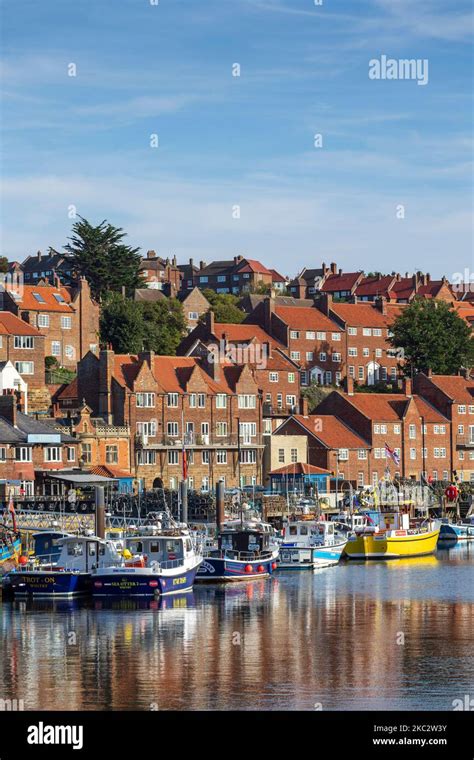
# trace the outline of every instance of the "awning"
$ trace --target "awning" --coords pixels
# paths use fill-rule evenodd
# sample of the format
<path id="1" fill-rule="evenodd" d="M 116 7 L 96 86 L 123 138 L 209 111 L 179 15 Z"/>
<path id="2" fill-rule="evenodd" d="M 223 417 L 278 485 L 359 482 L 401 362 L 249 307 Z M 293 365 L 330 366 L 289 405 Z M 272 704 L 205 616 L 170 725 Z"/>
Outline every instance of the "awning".
<path id="1" fill-rule="evenodd" d="M 90 474 L 81 473 L 75 474 L 71 473 L 67 474 L 56 474 L 44 472 L 42 473 L 51 478 L 60 480 L 71 483 L 86 485 L 102 484 L 116 482 L 118 478 L 108 478 L 103 476 Z"/>

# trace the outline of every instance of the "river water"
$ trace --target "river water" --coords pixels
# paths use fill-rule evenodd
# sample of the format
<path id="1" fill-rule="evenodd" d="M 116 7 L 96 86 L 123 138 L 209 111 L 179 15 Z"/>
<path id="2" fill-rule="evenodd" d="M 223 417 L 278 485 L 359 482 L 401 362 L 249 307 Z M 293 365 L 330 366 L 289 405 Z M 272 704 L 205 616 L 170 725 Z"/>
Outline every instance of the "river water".
<path id="1" fill-rule="evenodd" d="M 453 700 L 474 697 L 474 545 L 463 544 L 425 558 L 386 562 L 352 562 L 314 572 L 279 572 L 266 581 L 222 586 L 196 586 L 193 593 L 159 602 L 23 602 L 0 602 L 2 699 L 23 700 L 24 709 L 57 710 L 357 710 L 453 710 Z"/>

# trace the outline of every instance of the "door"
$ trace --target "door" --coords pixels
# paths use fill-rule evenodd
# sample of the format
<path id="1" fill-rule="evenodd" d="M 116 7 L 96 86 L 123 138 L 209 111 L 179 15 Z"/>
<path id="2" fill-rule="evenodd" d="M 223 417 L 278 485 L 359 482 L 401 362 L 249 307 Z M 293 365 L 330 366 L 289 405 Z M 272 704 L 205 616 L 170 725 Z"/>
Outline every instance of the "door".
<path id="1" fill-rule="evenodd" d="M 367 385 L 373 385 L 379 381 L 380 377 L 380 365 L 375 362 L 369 362 L 367 366 Z"/>

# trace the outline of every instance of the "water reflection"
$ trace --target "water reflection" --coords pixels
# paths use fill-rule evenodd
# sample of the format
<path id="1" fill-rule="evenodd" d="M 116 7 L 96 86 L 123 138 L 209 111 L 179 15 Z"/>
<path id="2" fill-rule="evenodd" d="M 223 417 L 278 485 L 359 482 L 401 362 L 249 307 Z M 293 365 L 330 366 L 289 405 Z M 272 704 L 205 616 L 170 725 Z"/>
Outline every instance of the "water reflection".
<path id="1" fill-rule="evenodd" d="M 320 703 L 323 709 L 452 709 L 452 700 L 473 692 L 474 663 L 471 656 L 474 615 L 473 552 L 471 546 L 463 545 L 438 552 L 437 556 L 391 562 L 353 562 L 313 573 L 279 573 L 269 580 L 223 586 L 196 586 L 194 593 L 159 601 L 89 600 L 70 602 L 4 602 L 0 621 L 2 648 L 1 673 L 4 690 L 0 697 L 24 699 L 26 709 L 313 709 Z"/>

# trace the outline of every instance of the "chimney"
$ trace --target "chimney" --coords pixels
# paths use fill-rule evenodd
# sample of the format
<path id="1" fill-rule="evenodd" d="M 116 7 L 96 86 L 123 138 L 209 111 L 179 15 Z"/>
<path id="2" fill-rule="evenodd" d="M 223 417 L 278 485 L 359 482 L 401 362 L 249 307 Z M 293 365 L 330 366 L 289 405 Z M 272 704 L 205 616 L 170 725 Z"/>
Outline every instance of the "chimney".
<path id="1" fill-rule="evenodd" d="M 174 255 L 172 261 L 173 266 L 176 267 L 177 265 L 177 259 L 176 255 Z"/>
<path id="2" fill-rule="evenodd" d="M 154 361 L 155 355 L 154 351 L 143 351 L 138 353 L 138 359 L 142 362 L 146 362 L 153 374 L 154 365 Z"/>
<path id="3" fill-rule="evenodd" d="M 15 427 L 17 426 L 17 399 L 14 393 L 9 391 L 4 395 L 0 395 L 0 416 L 6 420 Z"/>
<path id="4" fill-rule="evenodd" d="M 406 377 L 403 379 L 403 383 L 402 387 L 404 395 L 411 397 L 412 395 L 412 382 L 411 378 Z"/>
<path id="5" fill-rule="evenodd" d="M 417 274 L 414 274 L 412 277 L 412 284 L 415 290 L 416 291 L 417 291 L 419 286 L 419 282 Z"/>
<path id="6" fill-rule="evenodd" d="M 270 341 L 265 341 L 263 344 L 263 349 L 265 358 L 270 359 L 272 358 L 272 345 Z"/>
<path id="7" fill-rule="evenodd" d="M 332 274 L 337 274 L 337 264 L 333 262 L 330 265 L 330 270 Z"/>
<path id="8" fill-rule="evenodd" d="M 156 258 L 156 252 L 153 250 L 148 250 L 146 256 L 147 259 L 152 259 Z"/>
<path id="9" fill-rule="evenodd" d="M 37 258 L 38 262 L 41 262 L 42 256 L 42 255 L 41 251 L 37 251 Z"/>
<path id="10" fill-rule="evenodd" d="M 270 297 L 266 297 L 264 300 L 264 328 L 265 330 L 271 337 L 272 333 L 272 319 L 274 312 L 274 300 Z"/>
<path id="11" fill-rule="evenodd" d="M 112 378 L 114 366 L 114 361 L 115 355 L 112 349 L 100 350 L 99 361 L 99 416 L 103 417 L 109 425 L 112 421 Z"/>
<path id="12" fill-rule="evenodd" d="M 192 270 L 194 265 L 193 260 L 191 257 L 189 260 L 189 266 L 191 269 Z"/>
<path id="13" fill-rule="evenodd" d="M 378 296 L 375 300 L 375 305 L 378 310 L 384 315 L 388 314 L 387 313 L 386 305 L 387 303 L 386 298 L 382 296 Z"/>
<path id="14" fill-rule="evenodd" d="M 329 312 L 332 307 L 333 300 L 332 298 L 332 294 L 328 293 L 321 293 L 318 303 L 318 308 L 327 316 L 329 316 Z"/>
<path id="15" fill-rule="evenodd" d="M 199 268 L 201 270 L 203 270 L 205 267 L 205 263 L 204 261 L 200 261 Z"/>
<path id="16" fill-rule="evenodd" d="M 354 395 L 354 379 L 348 375 L 346 377 L 346 391 L 347 395 L 352 396 Z"/>
<path id="17" fill-rule="evenodd" d="M 215 324 L 215 317 L 214 313 L 211 308 L 205 315 L 205 323 L 208 333 L 213 335 L 214 334 Z"/>
<path id="18" fill-rule="evenodd" d="M 237 265 L 239 261 L 239 257 L 238 256 L 234 256 L 234 265 Z"/>
<path id="19" fill-rule="evenodd" d="M 301 396 L 300 399 L 300 404 L 301 414 L 306 417 L 307 417 L 309 413 L 309 409 L 308 398 L 305 396 Z"/>
<path id="20" fill-rule="evenodd" d="M 396 276 L 396 281 L 399 282 L 401 281 L 401 277 L 400 273 L 397 273 Z"/>
<path id="21" fill-rule="evenodd" d="M 377 279 L 379 282 L 382 278 L 382 275 L 379 271 L 377 274 Z"/>

